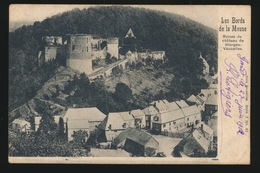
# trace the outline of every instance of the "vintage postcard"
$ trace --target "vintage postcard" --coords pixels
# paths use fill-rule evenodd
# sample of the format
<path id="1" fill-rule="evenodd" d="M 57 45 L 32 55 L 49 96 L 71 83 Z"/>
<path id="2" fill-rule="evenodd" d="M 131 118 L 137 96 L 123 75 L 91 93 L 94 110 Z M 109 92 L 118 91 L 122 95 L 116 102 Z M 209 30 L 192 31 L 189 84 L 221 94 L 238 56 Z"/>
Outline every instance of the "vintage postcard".
<path id="1" fill-rule="evenodd" d="M 46 5 L 12 4 L 9 8 L 9 127 L 9 163 L 43 163 L 118 164 L 233 164 L 246 165 L 250 164 L 250 117 L 251 7 L 244 5 L 91 5 Z"/>

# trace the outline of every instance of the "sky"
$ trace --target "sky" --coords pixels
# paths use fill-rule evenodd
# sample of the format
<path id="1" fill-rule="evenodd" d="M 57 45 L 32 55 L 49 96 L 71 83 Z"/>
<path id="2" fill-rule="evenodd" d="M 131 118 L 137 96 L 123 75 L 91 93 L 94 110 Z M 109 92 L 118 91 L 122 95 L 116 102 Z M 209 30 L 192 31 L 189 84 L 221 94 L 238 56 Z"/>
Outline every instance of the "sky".
<path id="1" fill-rule="evenodd" d="M 67 11 L 71 10 L 75 8 L 83 9 L 84 8 L 88 8 L 92 6 L 97 6 L 95 5 L 54 5 L 55 4 L 47 5 L 41 5 L 37 4 L 33 5 L 13 4 L 9 6 L 9 17 L 10 23 L 15 22 L 28 22 L 41 21 L 48 17 Z M 212 28 L 217 29 L 217 20 L 218 10 L 217 6 L 203 5 L 204 6 L 198 5 L 144 5 L 127 5 L 127 6 L 147 8 L 150 9 L 163 11 L 182 15 Z"/>

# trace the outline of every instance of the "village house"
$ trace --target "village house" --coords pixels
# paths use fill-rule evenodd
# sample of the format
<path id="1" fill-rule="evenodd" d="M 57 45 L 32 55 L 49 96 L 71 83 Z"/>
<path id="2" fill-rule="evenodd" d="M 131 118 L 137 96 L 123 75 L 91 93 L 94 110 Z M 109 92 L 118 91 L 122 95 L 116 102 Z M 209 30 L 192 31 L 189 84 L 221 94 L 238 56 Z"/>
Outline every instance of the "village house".
<path id="1" fill-rule="evenodd" d="M 168 132 L 179 133 L 186 130 L 189 127 L 195 126 L 197 124 L 201 121 L 201 114 L 200 110 L 196 105 L 192 105 L 190 106 L 183 100 L 173 102 L 169 102 L 166 100 L 157 100 L 159 101 L 154 101 L 149 105 L 154 107 L 157 112 L 158 113 L 154 113 L 153 118 L 149 118 L 151 117 L 149 110 L 152 107 L 144 109 L 146 116 L 147 116 L 146 121 L 147 127 L 151 127 L 154 133 L 161 134 L 167 134 Z"/>
<path id="2" fill-rule="evenodd" d="M 203 122 L 201 122 L 195 126 L 195 129 L 199 130 L 203 134 L 203 138 L 204 137 L 211 142 L 213 141 L 213 139 L 214 135 L 213 137 L 214 132 L 213 129 Z"/>
<path id="3" fill-rule="evenodd" d="M 211 116 L 212 115 L 216 112 L 217 112 L 218 108 L 218 102 L 217 95 L 211 95 L 209 96 L 208 96 L 206 101 L 205 104 L 205 112 L 207 116 Z"/>
<path id="4" fill-rule="evenodd" d="M 105 119 L 98 125 L 100 136 L 102 136 L 103 140 L 103 141 L 110 142 L 114 140 L 116 136 L 120 134 L 121 132 L 127 128 L 127 121 L 126 123 L 120 114 L 121 113 L 116 112 L 114 113 L 109 113 Z"/>
<path id="5" fill-rule="evenodd" d="M 217 145 L 218 133 L 217 127 L 218 121 L 218 117 L 217 115 L 218 111 L 214 113 L 207 122 L 207 124 L 213 131 L 213 145 Z"/>
<path id="6" fill-rule="evenodd" d="M 176 146 L 175 147 L 173 152 L 175 156 L 178 155 L 183 155 L 183 154 L 190 157 L 195 157 L 204 156 L 207 154 L 211 147 L 212 140 L 210 136 L 213 134 L 213 130 L 209 127 L 204 124 L 199 128 L 195 129 L 190 135 L 185 138 Z"/>
<path id="7" fill-rule="evenodd" d="M 129 111 L 126 112 L 119 112 L 120 115 L 124 121 L 124 126 L 127 127 L 135 127 L 135 123 L 136 125 L 134 117 L 131 115 Z"/>
<path id="8" fill-rule="evenodd" d="M 69 108 L 66 113 L 62 118 L 64 122 L 65 126 L 65 131 L 67 135 L 68 141 L 69 141 L 73 140 L 73 136 L 74 132 L 79 131 L 86 131 L 90 136 L 90 133 L 96 130 L 98 125 L 106 118 L 106 115 L 101 112 L 100 110 L 95 107 L 91 107 L 93 108 Z"/>
<path id="9" fill-rule="evenodd" d="M 185 119 L 185 126 L 188 127 L 192 127 L 193 125 L 193 127 L 201 122 L 201 112 L 197 106 L 196 105 L 192 105 L 192 106 L 185 107 L 181 109 L 184 115 Z"/>
<path id="10" fill-rule="evenodd" d="M 163 133 L 165 134 L 168 132 L 177 132 L 186 128 L 185 123 L 184 115 L 182 111 L 179 109 L 175 110 L 166 112 L 160 113 L 156 116 L 154 116 L 152 127 L 154 133 L 159 134 Z"/>
<path id="11" fill-rule="evenodd" d="M 207 82 L 209 85 L 214 84 L 218 84 L 218 74 L 216 73 L 215 75 L 211 76 L 212 75 L 204 76 L 204 78 Z M 210 86 L 209 88 L 211 88 Z"/>
<path id="12" fill-rule="evenodd" d="M 195 105 L 202 111 L 206 110 L 205 109 L 205 105 L 206 97 L 205 99 L 204 94 L 202 98 L 199 94 L 196 96 L 192 95 L 186 100 L 187 104 L 191 105 L 189 106 L 194 105 Z"/>
<path id="13" fill-rule="evenodd" d="M 130 112 L 130 116 L 131 114 L 134 118 L 135 122 L 135 127 L 138 128 L 145 128 L 146 124 L 145 123 L 145 116 L 144 112 L 139 109 L 135 109 L 137 110 L 131 110 Z"/>
<path id="14" fill-rule="evenodd" d="M 152 136 L 145 132 L 144 131 L 133 128 L 128 128 L 123 131 L 116 137 L 112 143 L 112 148 L 118 148 L 123 149 L 128 152 L 134 155 L 135 156 L 154 156 L 156 153 L 159 147 L 159 144 Z"/>
<path id="15" fill-rule="evenodd" d="M 22 132 L 26 132 L 27 133 L 31 131 L 31 126 L 30 122 L 27 121 L 22 119 L 15 119 L 15 120 L 11 122 L 11 128 L 16 131 Z"/>
<path id="16" fill-rule="evenodd" d="M 156 110 L 160 113 L 166 112 L 169 111 L 169 107 L 165 104 L 170 103 L 168 101 L 164 99 L 165 100 L 159 100 L 151 102 L 150 105 L 154 106 Z"/>
<path id="17" fill-rule="evenodd" d="M 141 111 L 143 111 L 145 115 L 146 129 L 152 129 L 152 124 L 154 117 L 155 116 L 159 114 L 159 112 L 153 107 L 155 106 L 149 106 L 145 108 Z"/>

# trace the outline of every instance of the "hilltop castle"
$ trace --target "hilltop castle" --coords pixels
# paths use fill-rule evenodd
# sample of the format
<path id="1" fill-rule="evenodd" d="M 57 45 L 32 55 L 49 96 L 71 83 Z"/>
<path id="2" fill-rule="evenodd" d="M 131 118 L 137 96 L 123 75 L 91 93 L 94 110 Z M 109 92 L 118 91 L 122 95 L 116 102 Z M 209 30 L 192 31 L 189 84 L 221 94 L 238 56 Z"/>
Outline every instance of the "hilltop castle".
<path id="1" fill-rule="evenodd" d="M 46 36 L 42 38 L 43 44 L 44 45 L 38 52 L 38 60 L 40 65 L 49 61 L 58 58 L 56 57 L 66 58 L 66 66 L 70 68 L 79 73 L 85 73 L 89 76 L 99 76 L 97 75 L 92 75 L 97 73 L 97 71 L 103 69 L 105 65 L 103 65 L 97 69 L 94 69 L 93 65 L 93 61 L 98 60 L 104 60 L 108 58 L 113 58 L 114 60 L 114 64 L 109 65 L 113 68 L 118 64 L 122 65 L 121 61 L 117 63 L 115 61 L 122 60 L 126 60 L 123 62 L 124 66 L 127 62 L 133 63 L 139 60 L 143 60 L 147 58 L 151 58 L 155 60 L 164 60 L 165 56 L 165 51 L 153 51 L 137 52 L 136 41 L 136 37 L 133 32 L 131 27 L 126 34 L 123 43 L 121 47 L 119 47 L 119 38 L 116 37 L 112 38 L 101 38 L 97 36 L 88 34 L 69 34 L 64 38 L 57 36 Z M 108 73 L 102 72 L 107 78 L 107 74 L 111 74 L 110 72 Z M 106 67 L 107 70 L 112 71 L 109 67 Z"/>

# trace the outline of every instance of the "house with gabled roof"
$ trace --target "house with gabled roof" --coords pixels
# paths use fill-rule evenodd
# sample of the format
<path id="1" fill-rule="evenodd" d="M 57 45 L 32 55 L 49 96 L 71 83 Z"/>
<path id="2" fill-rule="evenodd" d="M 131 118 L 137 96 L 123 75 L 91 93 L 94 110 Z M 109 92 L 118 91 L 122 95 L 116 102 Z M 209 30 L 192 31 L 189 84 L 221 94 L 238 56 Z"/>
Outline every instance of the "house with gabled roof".
<path id="1" fill-rule="evenodd" d="M 185 128 L 186 128 L 184 124 L 185 124 L 184 116 L 183 112 L 179 109 L 171 111 L 161 113 L 155 116 L 154 116 L 152 128 L 155 133 L 159 134 L 163 132 L 177 132 Z"/>
<path id="2" fill-rule="evenodd" d="M 204 96 L 205 95 L 201 93 L 196 96 L 192 95 L 188 98 L 187 98 L 186 102 L 191 106 L 191 105 L 195 105 L 202 111 L 206 110 L 205 109 L 205 103 L 207 98 Z"/>
<path id="3" fill-rule="evenodd" d="M 132 115 L 134 117 L 135 123 L 135 127 L 140 128 L 145 128 L 146 125 L 145 120 L 145 115 L 143 111 L 139 109 L 134 109 L 136 110 L 132 110 L 129 112 L 131 116 Z"/>
<path id="4" fill-rule="evenodd" d="M 68 141 L 73 140 L 73 136 L 74 132 L 79 131 L 85 131 L 89 134 L 97 129 L 97 127 L 106 117 L 106 115 L 100 111 L 100 110 L 95 107 L 90 107 L 92 108 L 69 108 L 66 113 L 62 116 L 63 121 L 65 125 L 65 130 L 67 135 Z"/>
<path id="5" fill-rule="evenodd" d="M 196 125 L 201 122 L 201 112 L 199 108 L 195 105 L 193 105 L 191 106 L 185 107 L 181 109 L 184 115 L 185 121 L 185 126 L 187 127 L 191 127 Z"/>
<path id="6" fill-rule="evenodd" d="M 218 100 L 217 96 L 218 98 L 217 93 L 216 95 L 212 95 L 208 96 L 206 101 L 205 104 L 205 112 L 207 116 L 211 116 L 216 112 L 218 111 Z"/>
<path id="7" fill-rule="evenodd" d="M 194 127 L 201 132 L 205 138 L 211 142 L 213 141 L 214 132 L 212 128 L 203 122 L 201 122 Z"/>
<path id="8" fill-rule="evenodd" d="M 146 128 L 148 129 L 152 129 L 152 123 L 154 116 L 159 114 L 159 112 L 153 107 L 155 106 L 149 106 L 145 108 L 141 111 L 143 111 L 145 115 Z"/>
<path id="9" fill-rule="evenodd" d="M 159 144 L 152 136 L 145 132 L 139 129 L 132 128 L 128 128 L 123 131 L 116 137 L 112 143 L 112 148 L 121 148 L 130 153 L 136 156 L 151 156 L 155 155 L 159 146 Z"/>
<path id="10" fill-rule="evenodd" d="M 27 132 L 31 131 L 31 126 L 30 122 L 27 121 L 22 119 L 15 119 L 15 120 L 11 122 L 11 126 L 13 130 L 16 130 L 20 132 Z"/>
<path id="11" fill-rule="evenodd" d="M 155 108 L 159 113 L 166 112 L 169 110 L 168 106 L 165 104 L 169 102 L 166 100 L 156 100 L 158 101 L 154 101 L 149 104 L 155 107 Z"/>
<path id="12" fill-rule="evenodd" d="M 119 114 L 122 118 L 126 124 L 127 127 L 135 127 L 135 117 L 134 119 L 133 115 L 131 115 L 129 111 L 125 111 L 127 112 L 118 112 Z"/>
<path id="13" fill-rule="evenodd" d="M 104 141 L 109 142 L 113 141 L 118 134 L 119 134 L 128 127 L 127 124 L 118 111 L 113 113 L 109 113 L 105 119 L 98 125 L 98 128 L 100 132 L 100 136 L 102 136 L 103 140 Z"/>
<path id="14" fill-rule="evenodd" d="M 210 148 L 211 142 L 211 141 L 204 137 L 204 135 L 199 129 L 195 129 L 191 134 L 182 140 L 179 144 L 174 147 L 174 149 L 173 153 L 182 153 L 186 155 L 186 156 L 193 157 L 205 156 L 208 152 Z"/>

